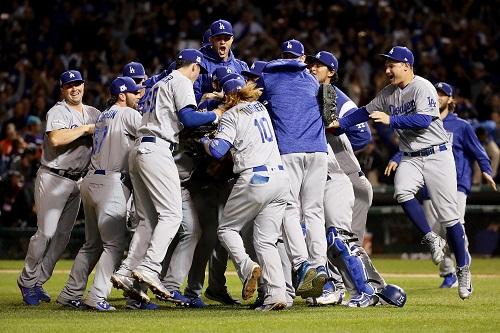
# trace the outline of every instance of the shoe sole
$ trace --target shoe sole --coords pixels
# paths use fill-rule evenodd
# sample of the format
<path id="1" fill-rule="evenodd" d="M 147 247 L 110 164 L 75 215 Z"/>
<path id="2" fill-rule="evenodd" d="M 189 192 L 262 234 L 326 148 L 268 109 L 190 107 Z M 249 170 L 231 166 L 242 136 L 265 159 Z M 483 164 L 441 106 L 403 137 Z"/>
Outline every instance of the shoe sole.
<path id="1" fill-rule="evenodd" d="M 472 288 L 471 290 L 466 292 L 469 292 L 465 295 L 461 295 L 459 291 L 459 297 L 463 300 L 469 299 L 471 297 L 473 290 Z"/>
<path id="2" fill-rule="evenodd" d="M 273 305 L 269 307 L 264 310 L 256 310 L 259 311 L 265 312 L 274 311 L 278 311 L 283 310 L 287 308 L 287 304 L 285 303 L 280 302 L 276 303 L 272 304 Z"/>
<path id="3" fill-rule="evenodd" d="M 56 300 L 56 303 L 64 307 L 76 310 L 82 310 L 86 308 L 86 306 L 82 301 L 82 305 L 78 307 L 73 305 L 70 303 L 63 303 L 62 301 Z"/>
<path id="4" fill-rule="evenodd" d="M 124 295 L 125 297 L 129 297 L 137 301 L 145 303 L 150 303 L 150 299 L 148 295 L 143 292 L 129 287 L 118 278 L 114 277 L 116 276 L 111 276 L 111 281 L 114 288 L 123 290 L 124 291 Z"/>
<path id="5" fill-rule="evenodd" d="M 257 282 L 261 275 L 262 270 L 260 266 L 255 266 L 252 270 L 250 278 L 248 279 L 243 287 L 242 294 L 242 298 L 243 300 L 247 300 L 251 298 L 255 292 L 257 288 Z"/>
<path id="6" fill-rule="evenodd" d="M 149 279 L 145 276 L 139 272 L 133 270 L 132 275 L 139 283 L 146 283 L 149 287 L 153 294 L 161 296 L 170 301 L 171 297 L 171 295 L 167 290 L 163 290 L 164 288 L 158 286 L 155 281 L 153 281 Z"/>
<path id="7" fill-rule="evenodd" d="M 301 297 L 306 300 L 308 297 L 317 297 L 321 296 L 323 287 L 325 282 L 326 282 L 326 278 L 322 275 L 318 276 L 316 269 L 311 267 L 307 272 L 302 283 L 298 287 L 296 291 L 296 295 Z M 324 282 L 320 285 L 321 280 Z"/>

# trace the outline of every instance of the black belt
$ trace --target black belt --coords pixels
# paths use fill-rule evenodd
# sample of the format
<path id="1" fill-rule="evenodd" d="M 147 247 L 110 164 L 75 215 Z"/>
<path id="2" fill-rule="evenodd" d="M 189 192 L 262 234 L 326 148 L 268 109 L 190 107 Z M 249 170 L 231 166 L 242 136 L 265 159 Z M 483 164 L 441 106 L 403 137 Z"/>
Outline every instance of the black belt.
<path id="1" fill-rule="evenodd" d="M 428 148 L 423 149 L 415 152 L 403 152 L 403 155 L 406 156 L 413 157 L 424 156 L 428 156 L 436 153 L 435 148 L 438 147 L 440 152 L 442 151 L 446 151 L 448 149 L 447 148 L 446 144 L 442 144 L 438 146 L 432 146 Z"/>
<path id="2" fill-rule="evenodd" d="M 275 169 L 275 167 L 269 167 L 265 165 L 261 165 L 259 166 L 253 167 L 253 172 L 268 171 L 274 171 Z M 284 169 L 283 165 L 278 165 L 276 168 L 279 170 L 284 170 Z"/>
<path id="3" fill-rule="evenodd" d="M 52 168 L 48 168 L 50 172 L 51 172 L 60 176 L 70 179 L 74 181 L 78 181 L 82 176 L 82 173 L 71 173 L 65 170 L 58 169 Z"/>
<path id="4" fill-rule="evenodd" d="M 141 138 L 141 142 L 145 142 L 156 143 L 157 139 L 157 137 L 151 136 L 145 136 Z M 169 148 L 172 152 L 176 149 L 177 145 L 177 144 L 164 140 L 165 141 L 168 143 L 169 143 Z M 162 138 L 161 140 L 163 140 Z"/>

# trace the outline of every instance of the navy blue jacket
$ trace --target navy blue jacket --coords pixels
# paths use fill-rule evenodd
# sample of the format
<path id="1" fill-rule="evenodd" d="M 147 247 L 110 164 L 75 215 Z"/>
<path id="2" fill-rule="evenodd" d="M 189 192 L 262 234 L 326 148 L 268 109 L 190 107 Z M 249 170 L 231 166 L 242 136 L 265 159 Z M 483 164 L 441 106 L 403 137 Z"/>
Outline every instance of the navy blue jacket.
<path id="1" fill-rule="evenodd" d="M 297 60 L 287 60 L 279 59 L 268 63 L 264 69 L 259 83 L 264 89 L 263 99 L 267 101 L 269 113 L 273 123 L 279 149 L 281 154 L 312 152 L 327 152 L 325 129 L 321 116 L 317 97 L 319 84 L 315 77 L 311 75 L 307 69 L 306 64 Z"/>

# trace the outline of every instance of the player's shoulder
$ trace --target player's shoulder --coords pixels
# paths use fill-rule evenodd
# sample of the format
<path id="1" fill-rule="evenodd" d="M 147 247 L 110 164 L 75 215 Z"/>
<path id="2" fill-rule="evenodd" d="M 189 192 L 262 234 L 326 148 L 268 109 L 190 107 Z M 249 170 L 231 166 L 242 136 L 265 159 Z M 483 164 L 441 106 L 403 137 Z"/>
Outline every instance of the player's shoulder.
<path id="1" fill-rule="evenodd" d="M 421 89 L 430 90 L 437 93 L 433 84 L 428 80 L 420 76 L 416 75 L 412 81 L 411 84 L 415 89 Z"/>
<path id="2" fill-rule="evenodd" d="M 382 88 L 378 94 L 379 96 L 386 97 L 391 95 L 396 91 L 397 87 L 397 86 L 390 84 L 389 84 Z"/>
<path id="3" fill-rule="evenodd" d="M 84 108 L 88 111 L 87 112 L 91 113 L 95 115 L 99 115 L 101 112 L 101 111 L 94 107 L 89 105 L 84 104 L 84 106 L 83 104 Z"/>
<path id="4" fill-rule="evenodd" d="M 57 113 L 66 112 L 67 110 L 67 108 L 64 101 L 58 101 L 48 110 L 47 114 L 53 114 Z"/>

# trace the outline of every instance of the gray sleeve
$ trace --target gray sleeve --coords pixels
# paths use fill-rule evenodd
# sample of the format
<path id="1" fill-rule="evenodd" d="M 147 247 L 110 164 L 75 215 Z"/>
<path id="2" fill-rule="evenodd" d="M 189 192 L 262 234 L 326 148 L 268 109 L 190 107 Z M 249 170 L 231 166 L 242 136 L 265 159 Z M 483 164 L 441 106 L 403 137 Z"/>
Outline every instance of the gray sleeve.
<path id="1" fill-rule="evenodd" d="M 176 110 L 178 111 L 187 106 L 191 105 L 195 107 L 197 106 L 196 100 L 193 88 L 193 85 L 189 79 L 183 79 L 178 81 L 174 91 L 174 101 Z"/>
<path id="2" fill-rule="evenodd" d="M 234 113 L 232 112 L 226 111 L 220 119 L 217 131 L 215 138 L 223 139 L 227 141 L 233 145 L 236 138 L 237 124 Z"/>
<path id="3" fill-rule="evenodd" d="M 370 101 L 365 107 L 368 113 L 370 113 L 370 114 L 375 111 L 380 111 L 384 112 L 385 110 L 384 108 L 386 103 L 385 102 L 385 89 L 383 89 L 377 94 L 375 98 Z"/>
<path id="4" fill-rule="evenodd" d="M 419 82 L 416 88 L 415 95 L 416 113 L 421 114 L 435 116 L 439 116 L 439 106 L 437 93 L 435 88 L 431 84 L 427 84 L 423 82 Z"/>
<path id="5" fill-rule="evenodd" d="M 46 133 L 56 130 L 63 129 L 69 129 L 71 125 L 71 120 L 68 112 L 61 107 L 57 105 L 48 111 L 46 118 L 47 122 L 46 123 Z"/>
<path id="6" fill-rule="evenodd" d="M 124 113 L 124 117 L 123 117 L 126 134 L 127 134 L 135 138 L 137 138 L 137 129 L 140 127 L 142 118 L 139 112 L 135 110 L 127 109 Z"/>

